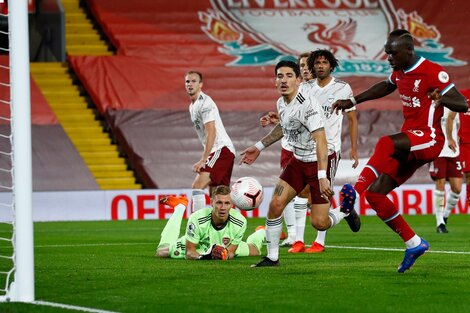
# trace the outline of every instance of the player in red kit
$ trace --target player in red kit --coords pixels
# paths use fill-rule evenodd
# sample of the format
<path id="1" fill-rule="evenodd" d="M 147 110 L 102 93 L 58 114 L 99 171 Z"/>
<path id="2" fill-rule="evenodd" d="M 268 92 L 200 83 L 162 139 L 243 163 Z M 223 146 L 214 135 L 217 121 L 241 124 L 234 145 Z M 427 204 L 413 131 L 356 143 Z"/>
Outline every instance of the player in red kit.
<path id="1" fill-rule="evenodd" d="M 418 236 L 409 226 L 391 200 L 387 198 L 387 194 L 408 180 L 419 167 L 437 158 L 443 147 L 444 137 L 440 124 L 443 113 L 443 105 L 453 111 L 462 112 L 467 111 L 468 105 L 461 93 L 456 89 L 448 74 L 441 66 L 416 55 L 414 48 L 413 38 L 408 31 L 400 29 L 390 33 L 385 44 L 384 49 L 393 72 L 388 79 L 378 83 L 356 96 L 346 100 L 339 100 L 334 103 L 333 108 L 336 112 L 350 108 L 359 103 L 383 97 L 398 89 L 399 95 L 403 105 L 404 123 L 399 133 L 380 138 L 368 163 L 361 173 L 354 187 L 348 184 L 344 185 L 341 192 L 343 196 L 342 206 L 353 206 L 356 198 L 356 192 L 360 194 L 364 192 L 366 198 L 379 217 L 395 232 L 400 236 L 405 243 L 406 247 L 404 259 L 398 268 L 398 272 L 402 273 L 410 268 L 415 262 L 417 258 L 426 252 L 429 248 L 428 242 Z"/>
<path id="2" fill-rule="evenodd" d="M 470 111 L 459 113 L 460 125 L 458 132 L 458 136 L 459 140 L 458 144 L 460 149 L 460 155 L 459 155 L 463 173 L 464 173 L 466 184 L 466 199 L 470 206 Z M 464 96 L 470 105 L 470 89 L 460 91 Z M 449 148 L 454 151 L 456 150 L 457 144 L 454 140 L 449 140 Z M 456 116 L 456 112 L 450 112 L 448 118 L 451 125 Z M 448 215 L 443 217 L 447 223 Z M 447 130 L 452 133 L 452 128 Z"/>

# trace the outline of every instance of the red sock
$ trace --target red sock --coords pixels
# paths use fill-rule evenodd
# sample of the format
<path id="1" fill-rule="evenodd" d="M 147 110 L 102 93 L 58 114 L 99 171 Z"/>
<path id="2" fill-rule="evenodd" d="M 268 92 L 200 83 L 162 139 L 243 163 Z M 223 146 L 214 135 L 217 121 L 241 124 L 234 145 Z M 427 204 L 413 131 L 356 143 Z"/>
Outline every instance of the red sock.
<path id="1" fill-rule="evenodd" d="M 391 200 L 385 195 L 380 194 L 366 191 L 365 196 L 367 200 L 371 206 L 376 212 L 378 217 L 382 219 L 388 226 L 402 238 L 405 242 L 411 239 L 415 234 L 414 232 L 407 223 L 404 219 L 399 213 L 397 209 Z"/>

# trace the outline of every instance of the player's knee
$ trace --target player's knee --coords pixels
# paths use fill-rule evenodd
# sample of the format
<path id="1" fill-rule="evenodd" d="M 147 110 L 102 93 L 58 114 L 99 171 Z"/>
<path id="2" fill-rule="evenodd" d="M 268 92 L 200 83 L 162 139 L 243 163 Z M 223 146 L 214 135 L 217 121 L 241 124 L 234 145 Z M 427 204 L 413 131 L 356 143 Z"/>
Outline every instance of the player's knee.
<path id="1" fill-rule="evenodd" d="M 281 216 L 284 208 L 286 204 L 285 204 L 277 198 L 273 198 L 270 203 L 269 207 L 269 211 L 271 218 L 275 218 Z"/>
<path id="2" fill-rule="evenodd" d="M 331 226 L 331 222 L 328 217 L 326 218 L 315 217 L 311 219 L 311 225 L 316 229 L 320 231 L 326 230 Z"/>

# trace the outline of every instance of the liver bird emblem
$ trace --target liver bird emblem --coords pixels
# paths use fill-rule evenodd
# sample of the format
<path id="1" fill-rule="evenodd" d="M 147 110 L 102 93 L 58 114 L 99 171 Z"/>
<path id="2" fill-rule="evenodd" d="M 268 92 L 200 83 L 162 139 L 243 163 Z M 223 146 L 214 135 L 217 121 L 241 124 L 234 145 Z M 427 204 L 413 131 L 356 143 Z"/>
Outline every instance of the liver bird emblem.
<path id="1" fill-rule="evenodd" d="M 365 46 L 359 43 L 352 41 L 356 33 L 357 25 L 357 21 L 353 20 L 350 18 L 347 20 L 338 20 L 336 24 L 332 27 L 327 28 L 327 25 L 322 23 L 307 23 L 303 26 L 303 30 L 308 31 L 313 30 L 308 34 L 308 38 L 311 42 L 329 46 L 332 53 L 336 54 L 338 51 L 342 50 L 346 52 L 349 58 L 358 56 L 362 54 L 361 52 L 365 52 Z"/>

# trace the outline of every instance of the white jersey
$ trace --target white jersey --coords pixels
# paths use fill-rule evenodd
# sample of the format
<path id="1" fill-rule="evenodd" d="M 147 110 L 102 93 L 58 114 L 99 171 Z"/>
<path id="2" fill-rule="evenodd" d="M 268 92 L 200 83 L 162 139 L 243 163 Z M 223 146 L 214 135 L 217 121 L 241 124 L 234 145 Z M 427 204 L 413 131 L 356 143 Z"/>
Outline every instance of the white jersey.
<path id="1" fill-rule="evenodd" d="M 235 155 L 235 149 L 231 140 L 226 132 L 216 105 L 212 98 L 205 94 L 201 91 L 197 100 L 189 105 L 189 110 L 192 123 L 193 121 L 194 128 L 204 148 L 205 148 L 207 135 L 205 131 L 204 124 L 215 120 L 216 135 L 214 144 L 210 152 L 211 153 L 221 149 L 225 146 Z"/>
<path id="2" fill-rule="evenodd" d="M 302 93 L 298 92 L 295 98 L 288 104 L 285 103 L 283 97 L 280 97 L 277 103 L 283 134 L 291 148 L 295 158 L 304 162 L 313 162 L 317 161 L 316 150 L 316 144 L 311 137 L 311 133 L 319 129 L 324 128 L 324 115 L 320 105 L 316 99 L 311 95 L 305 96 Z"/>
<path id="3" fill-rule="evenodd" d="M 313 95 L 319 102 L 325 115 L 325 131 L 328 142 L 333 144 L 335 152 L 339 154 L 341 153 L 341 140 L 343 113 L 340 114 L 332 113 L 331 110 L 333 103 L 338 100 L 351 98 L 353 94 L 352 90 L 349 84 L 336 78 L 332 77 L 332 79 L 326 86 L 322 87 L 318 85 L 316 80 L 301 84 L 302 92 L 309 93 Z M 355 107 L 352 108 L 345 111 L 348 112 L 355 110 Z"/>
<path id="4" fill-rule="evenodd" d="M 447 118 L 449 114 L 451 111 L 446 107 L 444 107 L 444 112 L 443 116 L 441 120 L 441 124 L 442 130 L 445 136 L 445 142 L 442 150 L 439 156 L 440 157 L 451 157 L 451 158 L 459 156 L 459 146 L 457 143 L 456 151 L 457 152 L 453 152 L 448 146 L 448 141 L 446 133 L 446 126 Z M 457 134 L 460 122 L 459 115 L 460 114 L 456 114 L 455 118 L 453 123 L 452 138 L 457 142 Z"/>

